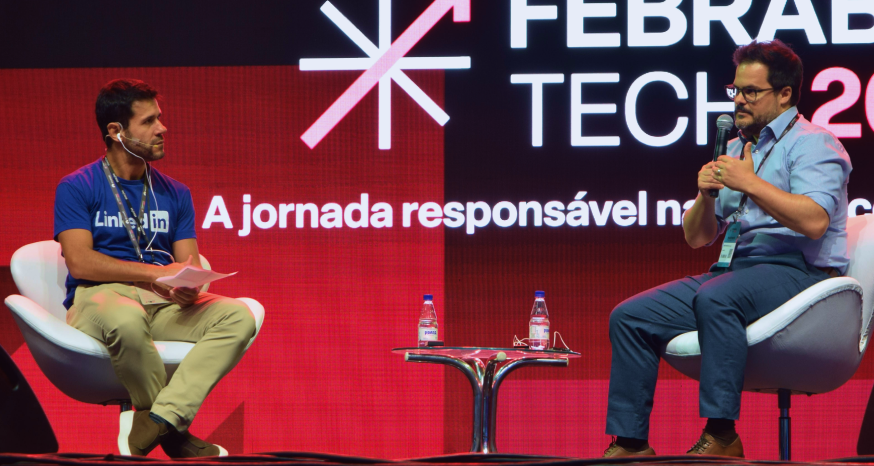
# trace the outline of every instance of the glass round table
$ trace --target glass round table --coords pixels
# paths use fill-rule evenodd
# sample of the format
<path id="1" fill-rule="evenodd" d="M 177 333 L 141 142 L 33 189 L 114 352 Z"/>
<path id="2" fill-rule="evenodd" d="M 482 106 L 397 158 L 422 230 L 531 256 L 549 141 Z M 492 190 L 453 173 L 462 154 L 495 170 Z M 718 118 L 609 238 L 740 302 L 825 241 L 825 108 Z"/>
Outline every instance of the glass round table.
<path id="1" fill-rule="evenodd" d="M 580 357 L 580 353 L 567 350 L 536 350 L 517 348 L 474 347 L 407 347 L 391 349 L 394 354 L 403 354 L 406 362 L 441 364 L 457 368 L 466 376 L 471 385 L 473 393 L 473 427 L 471 452 L 486 453 L 497 453 L 495 438 L 498 391 L 501 383 L 509 373 L 521 367 L 533 365 L 559 367 L 567 367 L 569 359 Z"/>

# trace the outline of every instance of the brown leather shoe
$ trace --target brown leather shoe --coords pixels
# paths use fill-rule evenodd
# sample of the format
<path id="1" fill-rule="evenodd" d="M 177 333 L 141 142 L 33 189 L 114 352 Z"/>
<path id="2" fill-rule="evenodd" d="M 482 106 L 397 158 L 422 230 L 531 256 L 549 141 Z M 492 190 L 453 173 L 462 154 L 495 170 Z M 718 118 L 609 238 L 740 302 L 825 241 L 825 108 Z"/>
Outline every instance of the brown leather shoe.
<path id="1" fill-rule="evenodd" d="M 160 443 L 165 453 L 172 458 L 192 458 L 222 456 L 228 456 L 228 452 L 223 447 L 206 442 L 194 436 L 187 431 L 181 432 L 171 429 L 168 435 L 162 437 Z"/>
<path id="2" fill-rule="evenodd" d="M 603 458 L 614 457 L 646 456 L 655 456 L 656 454 L 653 448 L 647 444 L 645 449 L 635 452 L 627 450 L 616 444 L 615 436 L 612 442 L 604 452 Z"/>
<path id="3" fill-rule="evenodd" d="M 712 436 L 706 432 L 702 432 L 702 434 L 698 441 L 687 453 L 687 455 L 707 455 L 722 456 L 744 458 L 743 446 L 739 436 L 730 445 L 724 445 Z"/>
<path id="4" fill-rule="evenodd" d="M 125 451 L 123 442 L 119 442 L 121 454 L 133 456 L 146 456 L 158 445 L 161 440 L 168 433 L 168 429 L 167 425 L 155 423 L 149 416 L 149 410 L 138 410 L 128 419 L 132 419 L 130 425 L 121 425 L 122 435 L 127 437 L 127 451 Z"/>

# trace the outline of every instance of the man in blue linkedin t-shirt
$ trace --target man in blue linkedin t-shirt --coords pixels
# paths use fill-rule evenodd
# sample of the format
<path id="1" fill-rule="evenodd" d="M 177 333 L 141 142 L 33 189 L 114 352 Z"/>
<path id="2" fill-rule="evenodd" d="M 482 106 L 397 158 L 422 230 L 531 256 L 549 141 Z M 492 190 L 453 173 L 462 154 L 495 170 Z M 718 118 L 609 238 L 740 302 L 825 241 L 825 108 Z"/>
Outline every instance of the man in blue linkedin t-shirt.
<path id="1" fill-rule="evenodd" d="M 156 100 L 158 91 L 138 80 L 114 80 L 102 87 L 96 102 L 96 118 L 107 147 L 105 156 L 62 178 L 56 191 L 54 237 L 61 245 L 68 269 L 66 306 L 69 324 L 107 345 L 116 374 L 129 392 L 135 411 L 131 425 L 120 427 L 128 436 L 128 450 L 121 453 L 144 456 L 159 444 L 171 458 L 228 455 L 224 449 L 198 439 L 187 430 L 207 394 L 238 361 L 255 331 L 255 319 L 246 305 L 240 301 L 202 292 L 195 288 L 164 288 L 156 282 L 161 277 L 174 275 L 186 265 L 200 266 L 194 223 L 194 210 L 189 188 L 152 168 L 149 163 L 165 157 L 164 138 L 167 129 L 161 122 L 161 110 Z M 153 340 L 186 341 L 196 343 L 169 382 Z"/>

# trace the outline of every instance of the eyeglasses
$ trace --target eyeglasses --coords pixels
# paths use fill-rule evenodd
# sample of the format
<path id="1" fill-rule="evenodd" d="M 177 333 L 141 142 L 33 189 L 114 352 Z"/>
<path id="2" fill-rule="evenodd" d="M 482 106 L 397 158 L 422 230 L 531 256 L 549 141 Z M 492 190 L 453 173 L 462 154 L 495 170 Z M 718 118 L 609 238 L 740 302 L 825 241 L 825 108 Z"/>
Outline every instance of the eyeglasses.
<path id="1" fill-rule="evenodd" d="M 739 90 L 747 102 L 751 103 L 756 101 L 759 93 L 767 91 L 773 91 L 774 88 L 761 89 L 757 89 L 752 87 L 748 87 L 740 89 L 738 89 L 734 84 L 730 84 L 725 86 L 726 93 L 731 100 L 734 100 L 738 93 Z"/>

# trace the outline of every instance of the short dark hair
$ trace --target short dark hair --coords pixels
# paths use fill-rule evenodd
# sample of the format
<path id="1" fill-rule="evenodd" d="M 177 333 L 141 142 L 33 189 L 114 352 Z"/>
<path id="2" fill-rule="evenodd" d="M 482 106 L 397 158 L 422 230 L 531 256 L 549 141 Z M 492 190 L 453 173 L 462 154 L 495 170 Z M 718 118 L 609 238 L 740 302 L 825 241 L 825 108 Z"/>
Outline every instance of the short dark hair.
<path id="1" fill-rule="evenodd" d="M 789 103 L 794 106 L 800 101 L 800 93 L 803 77 L 803 66 L 800 58 L 789 46 L 778 39 L 762 42 L 754 41 L 750 44 L 739 47 L 734 53 L 733 60 L 736 66 L 748 63 L 760 63 L 768 67 L 768 83 L 778 92 L 788 86 L 793 91 Z"/>
<path id="2" fill-rule="evenodd" d="M 121 123 L 126 129 L 133 115 L 132 105 L 136 101 L 158 99 L 158 92 L 148 84 L 142 81 L 134 79 L 117 79 L 109 82 L 101 88 L 97 98 L 95 110 L 97 122 L 107 147 L 112 147 L 112 141 L 107 137 L 108 133 L 107 125 L 114 122 Z"/>

